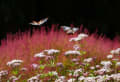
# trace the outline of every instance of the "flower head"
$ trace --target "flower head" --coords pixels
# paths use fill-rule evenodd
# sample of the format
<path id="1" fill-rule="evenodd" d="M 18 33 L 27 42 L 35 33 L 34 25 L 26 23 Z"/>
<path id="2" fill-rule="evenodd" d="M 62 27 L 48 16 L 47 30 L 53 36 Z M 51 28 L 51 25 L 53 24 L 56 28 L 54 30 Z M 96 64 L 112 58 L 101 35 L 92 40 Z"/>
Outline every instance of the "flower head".
<path id="1" fill-rule="evenodd" d="M 7 62 L 7 65 L 11 67 L 16 67 L 22 65 L 20 64 L 24 62 L 21 60 L 15 60 L 17 59 Z"/>
<path id="2" fill-rule="evenodd" d="M 80 55 L 82 54 L 78 51 L 74 50 L 70 50 L 65 52 L 65 56 L 70 55 Z"/>
<path id="3" fill-rule="evenodd" d="M 45 53 L 46 51 L 48 55 L 52 55 L 60 52 L 60 50 L 52 49 L 48 49 L 50 50 L 44 50 Z"/>
<path id="4" fill-rule="evenodd" d="M 113 55 L 107 55 L 108 60 L 109 59 L 113 58 Z"/>
<path id="5" fill-rule="evenodd" d="M 93 58 L 86 58 L 88 59 L 84 59 L 84 63 L 85 62 L 89 63 L 92 62 Z"/>
<path id="6" fill-rule="evenodd" d="M 44 58 L 45 56 L 43 52 L 35 54 L 34 58 L 35 57 Z"/>

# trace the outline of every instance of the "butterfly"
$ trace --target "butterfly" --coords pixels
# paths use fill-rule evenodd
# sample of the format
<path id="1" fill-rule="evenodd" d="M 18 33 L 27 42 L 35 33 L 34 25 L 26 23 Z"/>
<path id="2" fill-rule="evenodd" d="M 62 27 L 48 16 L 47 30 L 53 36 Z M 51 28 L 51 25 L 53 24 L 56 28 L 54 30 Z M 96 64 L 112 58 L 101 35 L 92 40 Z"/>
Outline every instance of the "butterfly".
<path id="1" fill-rule="evenodd" d="M 75 27 L 71 28 L 73 27 L 65 26 L 61 26 L 62 29 L 68 34 L 73 34 L 79 30 L 79 28 Z"/>
<path id="2" fill-rule="evenodd" d="M 41 20 L 37 22 L 38 21 L 33 21 L 30 23 L 29 24 L 37 26 L 41 25 L 46 22 L 47 22 L 48 18 L 43 18 L 45 19 L 41 19 Z"/>

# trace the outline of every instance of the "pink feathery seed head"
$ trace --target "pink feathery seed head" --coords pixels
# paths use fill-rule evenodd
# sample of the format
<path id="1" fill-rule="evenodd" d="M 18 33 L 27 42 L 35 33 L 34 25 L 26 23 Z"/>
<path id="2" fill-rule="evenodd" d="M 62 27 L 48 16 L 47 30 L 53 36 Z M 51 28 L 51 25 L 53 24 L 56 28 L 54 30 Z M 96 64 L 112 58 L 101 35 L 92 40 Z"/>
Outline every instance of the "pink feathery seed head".
<path id="1" fill-rule="evenodd" d="M 101 58 L 105 58 L 108 53 L 109 53 L 112 48 L 112 45 L 114 45 L 117 43 L 113 44 L 115 43 L 113 42 L 109 39 L 103 36 L 99 36 L 95 33 L 92 34 L 87 38 L 81 41 L 81 45 L 82 43 L 84 46 L 80 48 L 84 48 L 84 49 L 87 53 L 88 56 L 97 56 L 98 57 L 97 60 L 99 58 L 101 61 Z"/>

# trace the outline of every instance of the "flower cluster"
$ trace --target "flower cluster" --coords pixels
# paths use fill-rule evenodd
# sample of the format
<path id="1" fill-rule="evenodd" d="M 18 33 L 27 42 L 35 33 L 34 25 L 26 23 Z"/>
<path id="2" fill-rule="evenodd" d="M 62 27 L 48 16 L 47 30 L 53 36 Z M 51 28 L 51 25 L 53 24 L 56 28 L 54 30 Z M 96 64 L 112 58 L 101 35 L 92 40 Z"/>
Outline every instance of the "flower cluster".
<path id="1" fill-rule="evenodd" d="M 0 62 L 0 82 L 17 82 L 15 81 L 24 82 L 110 82 L 108 81 L 115 82 L 119 82 L 120 80 L 120 47 L 119 43 L 120 44 L 119 40 L 117 41 L 111 41 L 110 39 L 102 37 L 98 37 L 96 34 L 86 35 L 89 33 L 82 33 L 82 30 L 79 35 L 77 32 L 72 35 L 68 35 L 62 31 L 55 31 L 55 29 L 51 30 L 47 34 L 45 30 L 41 29 L 41 31 L 37 30 L 34 31 L 32 36 L 26 34 L 21 37 L 13 39 L 7 40 L 6 42 L 2 42 L 2 44 L 0 47 L 0 55 L 1 53 Z M 71 37 L 75 37 L 76 38 L 71 38 Z M 71 41 L 75 41 L 76 42 L 71 42 Z M 65 30 L 67 29 L 69 28 L 65 28 Z M 83 39 L 86 38 L 87 36 L 87 39 Z"/>
<path id="2" fill-rule="evenodd" d="M 23 64 L 23 61 L 22 60 L 18 60 L 14 59 L 16 60 L 12 60 L 8 62 L 7 61 L 7 65 L 11 67 L 17 67 L 21 65 L 22 62 Z"/>
<path id="3" fill-rule="evenodd" d="M 77 37 L 73 38 L 72 37 L 69 41 L 71 42 L 72 41 L 79 41 L 87 37 L 88 37 L 88 35 L 83 33 L 80 33 Z"/>

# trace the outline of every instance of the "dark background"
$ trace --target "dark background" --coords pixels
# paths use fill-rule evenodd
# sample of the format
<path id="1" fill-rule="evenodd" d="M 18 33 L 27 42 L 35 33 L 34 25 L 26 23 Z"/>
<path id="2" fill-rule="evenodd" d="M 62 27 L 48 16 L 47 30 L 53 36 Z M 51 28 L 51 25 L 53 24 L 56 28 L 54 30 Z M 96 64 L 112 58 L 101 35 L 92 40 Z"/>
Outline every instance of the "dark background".
<path id="1" fill-rule="evenodd" d="M 98 33 L 100 34 L 102 33 L 107 35 L 107 37 L 112 38 L 117 34 L 120 34 L 120 1 L 118 0 L 78 0 L 0 0 L 0 39 L 3 39 L 6 35 L 6 33 L 12 32 L 13 34 L 19 31 L 19 30 L 24 31 L 28 30 L 29 29 L 33 27 L 27 24 L 33 20 L 39 20 L 46 17 L 49 17 L 47 24 L 49 26 L 52 24 L 68 25 L 73 24 L 76 26 L 80 26 L 82 23 L 84 26 L 84 27 L 88 28 L 90 32 L 94 32 L 96 29 L 96 28 L 98 29 Z"/>

